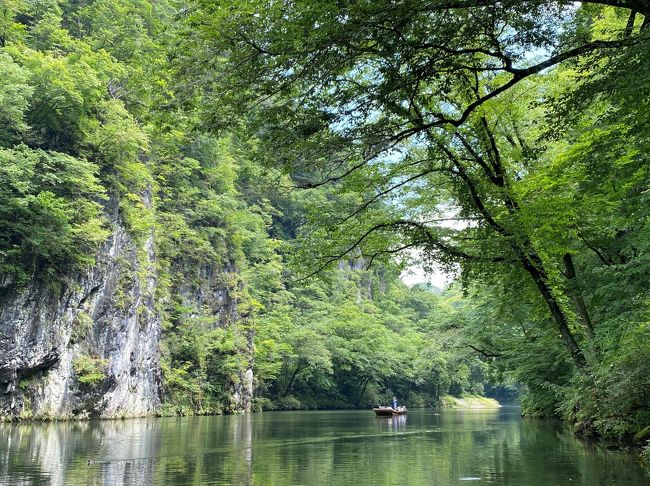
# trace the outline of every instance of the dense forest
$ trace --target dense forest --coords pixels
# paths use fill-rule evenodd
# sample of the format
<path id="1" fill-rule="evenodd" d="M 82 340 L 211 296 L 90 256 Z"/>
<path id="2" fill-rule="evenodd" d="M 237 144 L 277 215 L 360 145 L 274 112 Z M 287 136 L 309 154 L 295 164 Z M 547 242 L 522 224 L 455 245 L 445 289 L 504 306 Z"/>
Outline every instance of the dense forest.
<path id="1" fill-rule="evenodd" d="M 397 396 L 409 406 L 436 406 L 445 395 L 489 395 L 507 402 L 520 398 L 523 415 L 556 416 L 572 421 L 582 434 L 641 442 L 650 436 L 650 82 L 650 6 L 643 0 L 569 2 L 532 0 L 390 1 L 50 0 L 5 0 L 0 8 L 0 376 L 3 418 L 32 418 L 211 413 L 268 409 L 368 407 Z M 456 280 L 444 291 L 425 285 L 405 286 L 399 275 L 411 267 L 442 268 Z"/>

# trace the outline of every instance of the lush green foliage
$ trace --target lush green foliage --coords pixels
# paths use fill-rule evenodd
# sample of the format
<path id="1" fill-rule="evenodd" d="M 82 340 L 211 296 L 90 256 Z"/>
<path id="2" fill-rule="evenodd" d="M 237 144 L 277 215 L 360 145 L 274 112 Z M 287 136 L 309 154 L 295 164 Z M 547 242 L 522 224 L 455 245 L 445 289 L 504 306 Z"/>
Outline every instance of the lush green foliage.
<path id="1" fill-rule="evenodd" d="M 130 66 L 113 57 L 106 46 L 94 50 L 90 38 L 81 39 L 65 27 L 74 21 L 78 27 L 89 18 L 66 3 L 47 2 L 11 2 L 3 11 L 3 46 L 0 55 L 0 101 L 2 164 L 2 233 L 0 246 L 2 273 L 20 285 L 32 278 L 40 278 L 46 275 L 56 278 L 88 265 L 109 233 L 102 209 L 111 195 L 120 196 L 126 221 L 136 228 L 137 214 L 144 212 L 140 194 L 152 181 L 142 159 L 147 149 L 147 138 L 125 106 L 131 100 L 117 96 L 112 86 L 129 75 Z"/>
<path id="2" fill-rule="evenodd" d="M 28 148 L 22 144 L 12 149 L 0 149 L 0 246 L 2 250 L 2 261 L 0 271 L 11 278 L 21 282 L 27 279 L 30 271 L 56 272 L 92 262 L 92 254 L 107 235 L 101 213 L 100 200 L 105 196 L 105 189 L 98 183 L 95 166 L 83 159 L 79 159 L 60 153 Z"/>
<path id="3" fill-rule="evenodd" d="M 554 1 L 472 2 L 373 1 L 363 2 L 243 2 L 236 7 L 214 0 L 199 0 L 188 18 L 192 29 L 184 35 L 196 65 L 183 64 L 187 74 L 209 71 L 217 82 L 198 83 L 198 92 L 206 101 L 206 122 L 218 127 L 243 113 L 250 131 L 259 139 L 257 156 L 289 172 L 297 186 L 331 189 L 329 193 L 317 191 L 299 238 L 299 261 L 311 263 L 311 271 L 323 271 L 342 258 L 362 258 L 368 263 L 382 263 L 399 254 L 428 267 L 438 263 L 459 274 L 468 294 L 461 335 L 498 374 L 526 384 L 524 411 L 533 414 L 556 414 L 574 420 L 582 430 L 613 437 L 630 437 L 648 424 L 649 303 L 648 124 L 647 71 L 650 11 L 644 2 L 590 2 L 577 7 Z"/>
<path id="4" fill-rule="evenodd" d="M 579 6 L 558 1 L 518 0 L 512 2 L 326 1 L 278 2 L 197 0 L 181 6 L 172 1 L 128 0 L 38 1 L 6 0 L 0 14 L 0 288 L 19 289 L 33 280 L 62 281 L 89 266 L 115 225 L 125 225 L 141 255 L 152 241 L 157 268 L 139 267 L 139 277 L 156 274 L 156 309 L 163 321 L 162 363 L 167 411 L 180 413 L 228 411 L 246 370 L 252 366 L 259 408 L 368 406 L 396 395 L 411 405 L 430 405 L 446 394 L 511 394 L 520 383 L 524 385 L 523 410 L 530 415 L 558 415 L 573 420 L 584 431 L 612 437 L 631 437 L 650 424 L 650 300 L 647 281 L 650 274 L 650 168 L 648 8 L 638 0 L 584 2 Z M 441 295 L 422 288 L 405 288 L 398 273 L 411 262 L 430 270 L 437 265 L 458 276 L 459 283 Z M 91 358 L 75 364 L 81 383 L 99 383 L 103 364 Z M 84 313 L 74 322 L 73 342 L 82 341 L 92 324 Z"/>
<path id="5" fill-rule="evenodd" d="M 81 355 L 73 361 L 73 368 L 81 385 L 89 388 L 97 386 L 106 379 L 106 368 L 108 364 L 107 360 L 101 358 L 85 355 Z"/>
<path id="6" fill-rule="evenodd" d="M 453 324 L 460 312 L 455 306 L 459 299 L 453 294 L 441 296 L 425 288 L 406 288 L 392 272 L 385 268 L 375 273 L 361 270 L 337 270 L 327 283 L 319 281 L 292 288 L 287 302 L 275 305 L 260 317 L 256 337 L 256 356 L 255 365 L 259 396 L 271 398 L 271 403 L 262 399 L 262 407 L 355 407 L 389 403 L 393 394 L 411 406 L 432 406 L 445 394 L 484 393 L 484 384 L 490 381 L 486 366 L 456 335 Z"/>

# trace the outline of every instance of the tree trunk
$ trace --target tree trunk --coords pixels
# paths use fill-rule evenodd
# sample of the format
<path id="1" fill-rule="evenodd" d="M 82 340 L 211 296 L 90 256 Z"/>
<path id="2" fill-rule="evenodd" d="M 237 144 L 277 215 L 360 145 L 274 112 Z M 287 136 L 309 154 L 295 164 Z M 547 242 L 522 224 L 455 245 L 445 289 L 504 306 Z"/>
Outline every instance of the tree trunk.
<path id="1" fill-rule="evenodd" d="M 533 279 L 549 309 L 554 320 L 577 368 L 584 369 L 587 364 L 586 360 L 568 325 L 568 321 L 564 312 L 556 300 L 547 282 L 547 274 L 543 267 L 542 260 L 536 253 L 529 237 L 525 236 L 523 240 L 518 242 L 514 235 L 509 229 L 498 222 L 488 208 L 477 187 L 467 171 L 460 158 L 449 148 L 434 137 L 431 139 L 447 156 L 457 170 L 456 174 L 460 177 L 468 191 L 475 207 L 483 217 L 488 225 L 498 234 L 508 240 L 511 248 L 525 269 Z M 506 209 L 514 218 L 518 217 L 519 207 L 509 189 L 505 178 L 492 178 L 488 173 L 487 178 L 502 194 L 502 200 Z M 501 166 L 496 143 L 490 143 L 494 155 L 492 162 L 497 174 L 505 172 Z M 488 167 L 487 162 L 479 155 L 474 150 L 469 153 L 482 168 Z M 487 122 L 484 124 L 485 134 L 493 141 Z"/>
<path id="2" fill-rule="evenodd" d="M 358 406 L 365 392 L 368 382 L 369 382 L 369 378 L 365 378 L 363 382 L 363 385 L 360 393 L 358 396 L 358 397 L 355 402 L 355 406 L 359 407 Z"/>
<path id="3" fill-rule="evenodd" d="M 292 386 L 297 375 L 301 369 L 302 361 L 300 359 L 292 375 L 290 380 L 285 388 L 285 390 L 282 397 L 286 397 L 291 389 Z"/>
<path id="4" fill-rule="evenodd" d="M 537 269 L 527 257 L 521 260 L 524 267 L 533 279 L 547 305 L 553 318 L 557 325 L 564 342 L 570 352 L 572 358 L 577 368 L 581 370 L 585 369 L 587 365 L 585 357 L 569 327 L 567 318 L 551 291 L 542 274 L 538 268 Z"/>
<path id="5" fill-rule="evenodd" d="M 578 315 L 586 331 L 589 338 L 593 340 L 594 332 L 593 323 L 588 312 L 586 305 L 578 284 L 576 270 L 571 255 L 567 253 L 563 258 L 565 269 L 565 275 L 569 283 L 569 292 L 571 296 Z"/>
<path id="6" fill-rule="evenodd" d="M 637 11 L 633 10 L 630 13 L 625 30 L 625 37 L 629 37 L 632 34 L 634 26 Z"/>

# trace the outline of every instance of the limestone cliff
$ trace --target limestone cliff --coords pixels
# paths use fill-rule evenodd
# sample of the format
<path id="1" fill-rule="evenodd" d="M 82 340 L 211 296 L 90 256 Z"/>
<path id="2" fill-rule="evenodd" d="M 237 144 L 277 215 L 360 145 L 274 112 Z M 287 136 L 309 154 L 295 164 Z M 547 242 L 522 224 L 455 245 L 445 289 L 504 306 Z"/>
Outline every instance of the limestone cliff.
<path id="1" fill-rule="evenodd" d="M 100 250 L 93 268 L 76 278 L 63 280 L 58 287 L 36 281 L 21 291 L 5 287 L 0 302 L 0 404 L 3 416 L 31 418 L 86 416 L 112 417 L 144 415 L 154 413 L 161 403 L 161 378 L 158 349 L 161 336 L 160 320 L 155 308 L 156 273 L 153 234 L 139 247 L 115 217 L 111 235 Z"/>
<path id="2" fill-rule="evenodd" d="M 197 325 L 212 330 L 219 328 L 231 330 L 237 337 L 238 347 L 235 353 L 241 357 L 238 373 L 227 377 L 220 378 L 227 391 L 227 398 L 222 405 L 224 410 L 236 412 L 250 412 L 253 392 L 253 331 L 247 324 L 249 317 L 242 312 L 240 299 L 243 283 L 237 269 L 231 264 L 221 267 L 215 263 L 195 265 L 189 259 L 178 262 L 172 269 L 173 281 L 170 294 L 176 300 L 183 311 L 177 317 L 178 322 L 197 322 Z"/>
<path id="3" fill-rule="evenodd" d="M 159 285 L 155 232 L 142 240 L 134 240 L 115 211 L 111 219 L 112 233 L 97 255 L 95 266 L 75 277 L 68 277 L 56 284 L 39 282 L 36 278 L 28 287 L 17 290 L 8 282 L 0 282 L 0 418 L 67 418 L 144 416 L 156 413 L 165 399 L 161 368 L 162 310 L 171 298 L 182 300 L 187 309 L 198 309 L 212 317 L 216 326 L 228 326 L 239 318 L 236 300 L 220 277 L 228 273 L 210 267 L 191 271 L 206 272 L 200 286 L 184 284 L 187 267 L 176 275 L 176 285 L 161 291 Z M 249 411 L 252 391 L 252 370 L 250 365 L 242 369 L 239 379 L 225 385 L 230 389 L 231 403 L 229 410 Z M 251 336 L 248 349 L 243 352 L 251 352 Z"/>

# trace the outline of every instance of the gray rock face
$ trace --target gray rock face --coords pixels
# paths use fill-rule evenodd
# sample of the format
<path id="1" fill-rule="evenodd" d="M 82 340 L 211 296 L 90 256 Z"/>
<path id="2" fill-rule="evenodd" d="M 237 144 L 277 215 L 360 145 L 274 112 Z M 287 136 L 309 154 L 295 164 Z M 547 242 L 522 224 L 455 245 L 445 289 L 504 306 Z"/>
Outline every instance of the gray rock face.
<path id="1" fill-rule="evenodd" d="M 158 287 L 158 266 L 153 230 L 147 238 L 135 240 L 118 217 L 118 202 L 113 200 L 107 209 L 112 226 L 111 235 L 98 252 L 95 265 L 85 272 L 54 285 L 35 280 L 26 288 L 16 291 L 11 282 L 0 279 L 0 418 L 48 418 L 127 417 L 151 415 L 160 408 L 163 397 L 163 384 L 160 360 L 160 344 L 163 337 L 161 311 L 173 300 L 180 300 L 189 311 L 182 319 L 197 317 L 206 318 L 214 328 L 232 326 L 237 333 L 247 316 L 239 316 L 237 294 L 242 284 L 236 268 L 226 265 L 225 269 L 215 264 L 196 264 L 189 255 L 186 261 L 176 261 L 171 270 L 173 285 Z M 226 384 L 230 389 L 230 403 L 226 409 L 233 411 L 249 411 L 253 392 L 252 351 L 253 334 L 249 329 L 245 337 L 246 347 L 239 352 L 249 357 L 236 382 Z M 151 198 L 148 192 L 142 196 L 144 204 L 151 208 Z"/>
<path id="2" fill-rule="evenodd" d="M 161 376 L 159 360 L 159 345 L 161 337 L 160 319 L 155 309 L 156 276 L 153 233 L 139 246 L 119 222 L 114 221 L 112 234 L 99 253 L 94 267 L 76 279 L 63 282 L 59 288 L 36 282 L 19 292 L 12 291 L 8 285 L 0 288 L 0 414 L 6 417 L 42 418 L 47 417 L 111 417 L 147 415 L 156 411 L 161 401 Z"/>

